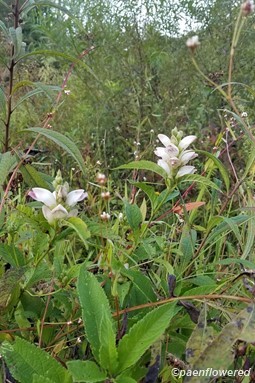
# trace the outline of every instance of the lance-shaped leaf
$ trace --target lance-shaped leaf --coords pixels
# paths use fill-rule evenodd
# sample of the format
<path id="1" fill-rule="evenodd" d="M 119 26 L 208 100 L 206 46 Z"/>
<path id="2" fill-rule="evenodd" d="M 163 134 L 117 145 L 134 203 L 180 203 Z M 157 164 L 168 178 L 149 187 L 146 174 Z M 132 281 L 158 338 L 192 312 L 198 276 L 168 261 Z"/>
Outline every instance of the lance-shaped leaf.
<path id="1" fill-rule="evenodd" d="M 79 150 L 73 141 L 72 141 L 61 133 L 50 130 L 49 129 L 34 127 L 35 128 L 30 128 L 25 130 L 26 132 L 29 131 L 39 134 L 40 134 L 46 137 L 54 142 L 68 153 L 75 159 L 83 173 L 85 174 L 86 173 L 86 169 L 84 161 L 82 156 Z"/>
<path id="2" fill-rule="evenodd" d="M 164 332 L 168 326 L 172 318 L 176 312 L 175 308 L 176 302 L 174 302 L 162 306 L 153 310 L 146 315 L 132 327 L 128 334 L 127 334 L 120 340 L 118 348 L 119 358 L 119 362 L 118 371 L 119 373 L 125 370 L 135 364 L 145 352 Z"/>
<path id="3" fill-rule="evenodd" d="M 112 372 L 116 369 L 117 363 L 117 354 L 114 324 L 108 300 L 104 291 L 94 275 L 82 267 L 79 275 L 77 289 L 78 287 L 78 294 L 82 309 L 82 314 L 87 338 L 90 344 L 93 354 L 95 358 L 101 366 L 110 372 Z"/>

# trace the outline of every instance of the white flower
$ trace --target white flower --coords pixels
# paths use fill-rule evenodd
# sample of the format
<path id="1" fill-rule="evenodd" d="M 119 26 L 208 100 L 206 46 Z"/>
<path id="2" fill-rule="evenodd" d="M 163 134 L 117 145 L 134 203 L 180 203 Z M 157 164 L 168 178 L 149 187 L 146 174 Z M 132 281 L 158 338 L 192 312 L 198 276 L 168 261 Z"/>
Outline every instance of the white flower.
<path id="1" fill-rule="evenodd" d="M 186 42 L 186 46 L 192 50 L 193 51 L 200 45 L 199 38 L 197 35 L 195 35 L 190 38 L 188 38 Z"/>
<path id="2" fill-rule="evenodd" d="M 107 180 L 106 175 L 102 173 L 98 173 L 96 177 L 97 182 L 100 184 L 105 184 Z"/>
<path id="3" fill-rule="evenodd" d="M 110 214 L 105 212 L 105 210 L 100 216 L 100 218 L 104 221 L 109 221 L 110 219 Z"/>
<path id="4" fill-rule="evenodd" d="M 43 215 L 50 224 L 59 219 L 67 219 L 74 216 L 77 216 L 79 210 L 75 209 L 72 210 L 68 209 L 74 206 L 79 202 L 86 198 L 89 195 L 82 189 L 75 190 L 67 193 L 68 189 L 68 185 L 66 183 L 63 187 L 61 184 L 57 190 L 52 193 L 48 190 L 43 188 L 34 188 L 27 194 L 32 198 L 37 201 L 41 202 L 45 205 L 42 208 Z"/>
<path id="5" fill-rule="evenodd" d="M 159 134 L 158 137 L 164 147 L 157 147 L 154 153 L 160 158 L 158 161 L 158 165 L 164 169 L 168 175 L 168 177 L 175 177 L 179 178 L 187 174 L 191 174 L 195 172 L 194 166 L 185 166 L 189 161 L 197 157 L 197 155 L 194 151 L 190 150 L 186 150 L 189 145 L 196 139 L 196 136 L 192 135 L 182 138 L 182 132 L 178 132 L 176 129 L 172 131 L 172 135 L 171 139 L 167 136 L 163 134 Z"/>

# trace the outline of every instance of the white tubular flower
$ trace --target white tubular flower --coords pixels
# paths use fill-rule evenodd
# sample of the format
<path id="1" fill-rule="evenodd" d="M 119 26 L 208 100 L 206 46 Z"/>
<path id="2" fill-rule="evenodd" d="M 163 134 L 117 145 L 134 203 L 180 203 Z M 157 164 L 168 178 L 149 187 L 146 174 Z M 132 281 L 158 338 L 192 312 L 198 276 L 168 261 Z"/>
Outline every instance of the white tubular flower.
<path id="1" fill-rule="evenodd" d="M 172 132 L 172 137 L 170 138 L 163 134 L 159 134 L 158 137 L 164 147 L 157 147 L 154 153 L 160 158 L 158 161 L 158 165 L 164 169 L 168 175 L 169 178 L 179 178 L 187 174 L 191 174 L 195 172 L 195 166 L 185 166 L 189 161 L 197 157 L 197 155 L 194 151 L 190 150 L 186 150 L 189 145 L 195 141 L 196 136 L 192 135 L 182 138 L 182 132 L 178 132 L 175 128 Z"/>
<path id="2" fill-rule="evenodd" d="M 67 186 L 60 186 L 57 191 L 51 192 L 49 190 L 42 188 L 34 188 L 27 194 L 32 198 L 37 201 L 42 202 L 44 205 L 42 209 L 43 214 L 47 221 L 51 224 L 60 219 L 67 219 L 71 217 L 77 216 L 79 210 L 75 209 L 71 210 L 69 209 L 74 206 L 79 202 L 86 198 L 89 195 L 82 189 L 75 190 L 67 194 Z"/>

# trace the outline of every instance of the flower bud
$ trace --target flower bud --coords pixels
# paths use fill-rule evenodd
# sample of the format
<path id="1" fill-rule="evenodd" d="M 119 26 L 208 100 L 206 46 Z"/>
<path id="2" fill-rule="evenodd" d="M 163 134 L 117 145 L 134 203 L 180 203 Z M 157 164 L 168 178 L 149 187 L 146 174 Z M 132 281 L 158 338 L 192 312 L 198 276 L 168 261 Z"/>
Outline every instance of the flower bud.
<path id="1" fill-rule="evenodd" d="M 107 201 L 111 198 L 110 193 L 109 191 L 105 192 L 102 192 L 101 195 L 102 199 Z"/>
<path id="2" fill-rule="evenodd" d="M 254 12 L 254 4 L 253 0 L 249 0 L 245 1 L 241 6 L 241 10 L 244 17 L 245 15 L 245 17 Z"/>

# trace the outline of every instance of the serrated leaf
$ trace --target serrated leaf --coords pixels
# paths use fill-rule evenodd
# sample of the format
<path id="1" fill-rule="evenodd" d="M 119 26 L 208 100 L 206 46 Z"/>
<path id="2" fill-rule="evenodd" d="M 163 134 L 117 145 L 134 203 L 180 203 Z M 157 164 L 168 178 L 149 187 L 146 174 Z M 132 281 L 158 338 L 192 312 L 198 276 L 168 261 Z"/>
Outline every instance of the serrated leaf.
<path id="1" fill-rule="evenodd" d="M 17 303 L 18 298 L 20 294 L 20 288 L 19 283 L 24 274 L 24 270 L 20 268 L 21 269 L 12 269 L 7 271 L 0 279 L 0 289 L 1 293 L 0 298 L 0 312 L 3 313 L 7 308 L 11 307 Z"/>
<path id="2" fill-rule="evenodd" d="M 235 356 L 232 349 L 235 342 L 239 340 L 251 343 L 255 342 L 255 304 L 248 306 L 237 315 L 225 326 L 217 337 L 211 342 L 209 344 L 198 357 L 192 365 L 192 370 L 206 370 L 207 368 L 211 368 L 215 370 L 223 370 L 228 368 L 233 361 Z M 187 379 L 188 382 L 193 383 L 198 383 L 201 381 L 196 377 L 191 377 L 191 379 Z M 211 376 L 203 377 L 203 382 L 205 383 L 211 380 Z M 189 351 L 192 352 L 192 345 Z"/>
<path id="3" fill-rule="evenodd" d="M 16 379 L 21 383 L 32 383 L 35 375 L 43 376 L 47 379 L 51 380 L 55 383 L 71 383 L 72 381 L 71 377 L 68 371 L 52 357 L 47 353 L 41 349 L 23 339 L 16 337 L 14 343 L 4 342 L 0 348 L 0 351 L 5 360 L 5 361 L 13 376 Z"/>
<path id="4" fill-rule="evenodd" d="M 151 161 L 142 160 L 140 161 L 134 161 L 127 164 L 122 165 L 114 169 L 116 170 L 129 169 L 148 170 L 153 172 L 163 177 L 163 178 L 167 178 L 168 176 L 164 169 L 162 168 L 157 164 Z"/>
<path id="5" fill-rule="evenodd" d="M 7 152 L 3 154 L 0 154 L 0 189 L 6 181 L 6 179 L 10 172 L 13 170 L 17 163 L 17 159 L 16 156 L 12 155 L 11 152 Z"/>
<path id="6" fill-rule="evenodd" d="M 1 243 L 0 244 L 0 259 L 2 259 L 7 263 L 14 267 L 24 266 L 26 263 L 23 253 L 13 244 L 9 245 Z"/>
<path id="7" fill-rule="evenodd" d="M 128 334 L 125 335 L 120 341 L 118 347 L 119 360 L 118 371 L 119 373 L 125 370 L 135 364 L 141 357 L 145 352 L 164 332 L 168 326 L 171 320 L 175 313 L 176 302 L 170 303 L 155 309 L 146 315 L 131 328 Z"/>
<path id="8" fill-rule="evenodd" d="M 71 361 L 67 362 L 67 366 L 75 382 L 80 382 L 93 383 L 105 381 L 107 377 L 106 373 L 101 370 L 97 365 L 97 364 L 92 361 L 85 361 L 77 360 L 75 361 Z"/>
<path id="9" fill-rule="evenodd" d="M 48 183 L 42 178 L 40 174 L 32 165 L 28 164 L 24 165 L 23 164 L 20 168 L 20 171 L 25 182 L 29 187 L 40 187 L 46 189 L 50 188 L 49 187 Z"/>
<path id="10" fill-rule="evenodd" d="M 221 161 L 212 154 L 206 151 L 201 150 L 197 150 L 195 151 L 199 154 L 202 154 L 206 156 L 211 160 L 212 160 L 214 164 L 218 169 L 220 172 L 225 184 L 227 192 L 228 190 L 229 192 L 230 183 L 229 176 L 228 172 Z"/>
<path id="11" fill-rule="evenodd" d="M 29 128 L 24 131 L 30 131 L 42 135 L 53 141 L 68 153 L 75 159 L 83 173 L 84 174 L 86 174 L 86 169 L 84 161 L 80 152 L 76 145 L 68 138 L 62 134 L 58 132 L 50 130 L 44 128 L 40 128 L 34 127 L 36 128 Z"/>
<path id="12" fill-rule="evenodd" d="M 123 269 L 122 272 L 123 275 L 128 277 L 132 282 L 132 290 L 136 290 L 136 293 L 134 294 L 130 294 L 131 298 L 134 295 L 135 295 L 137 300 L 136 304 L 155 301 L 156 297 L 155 293 L 152 286 L 150 279 L 146 276 L 142 274 L 138 271 L 133 270 L 129 270 Z"/>
<path id="13" fill-rule="evenodd" d="M 134 230 L 138 229 L 143 220 L 142 214 L 140 209 L 139 208 L 136 204 L 130 204 L 129 202 L 125 202 L 125 210 L 128 222 L 131 228 Z"/>
<path id="14" fill-rule="evenodd" d="M 78 294 L 82 309 L 82 314 L 87 338 L 90 344 L 95 359 L 105 368 L 112 372 L 115 370 L 117 362 L 117 351 L 115 343 L 115 332 L 114 325 L 108 300 L 103 289 L 102 288 L 94 275 L 86 270 L 85 267 L 81 267 L 78 279 L 77 290 L 78 288 Z M 105 365 L 105 360 L 108 360 L 109 364 Z M 104 319 L 105 325 L 101 326 Z"/>
<path id="15" fill-rule="evenodd" d="M 86 247 L 87 245 L 87 240 L 90 236 L 90 233 L 86 224 L 83 220 L 78 217 L 72 217 L 65 221 L 63 225 L 72 228 L 78 235 Z"/>

